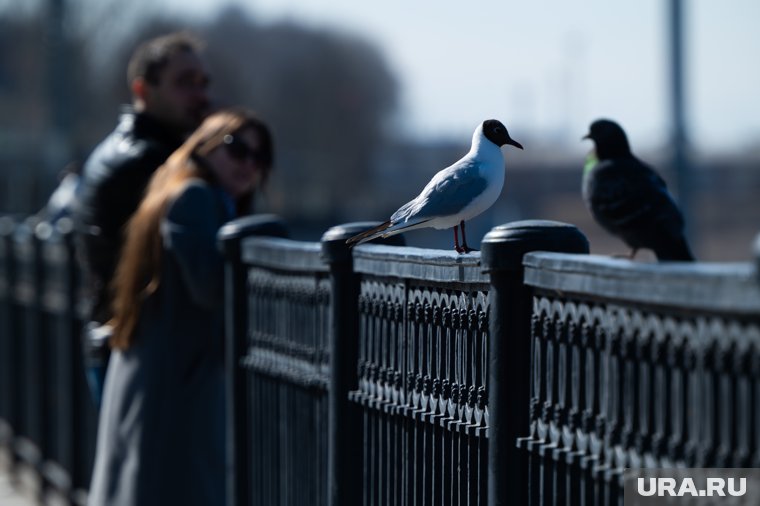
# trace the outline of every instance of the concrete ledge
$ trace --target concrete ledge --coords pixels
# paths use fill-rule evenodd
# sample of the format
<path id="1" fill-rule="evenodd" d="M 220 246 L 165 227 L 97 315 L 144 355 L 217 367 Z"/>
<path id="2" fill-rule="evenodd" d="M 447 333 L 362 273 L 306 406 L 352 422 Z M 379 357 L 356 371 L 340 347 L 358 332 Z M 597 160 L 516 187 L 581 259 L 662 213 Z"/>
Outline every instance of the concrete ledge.
<path id="1" fill-rule="evenodd" d="M 593 255 L 576 255 L 541 252 L 527 254 L 524 259 L 526 284 L 540 288 L 604 298 L 613 301 L 622 301 L 661 306 L 730 314 L 760 314 L 760 285 L 753 265 L 749 263 L 708 263 L 676 262 L 646 263 Z"/>
<path id="2" fill-rule="evenodd" d="M 365 244 L 353 249 L 354 271 L 364 274 L 439 282 L 474 283 L 489 283 L 489 277 L 482 272 L 480 252 L 461 255 L 453 251 Z"/>

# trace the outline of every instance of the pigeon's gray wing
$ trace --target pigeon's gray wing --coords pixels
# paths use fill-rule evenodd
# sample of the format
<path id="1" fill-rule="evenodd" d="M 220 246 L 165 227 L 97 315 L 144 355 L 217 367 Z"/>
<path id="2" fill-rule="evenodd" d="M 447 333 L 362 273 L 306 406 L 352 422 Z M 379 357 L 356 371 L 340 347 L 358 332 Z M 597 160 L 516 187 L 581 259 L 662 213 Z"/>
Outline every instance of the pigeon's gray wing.
<path id="1" fill-rule="evenodd" d="M 391 218 L 391 222 L 395 223 L 401 221 L 413 219 L 429 219 L 441 216 L 455 215 L 461 211 L 486 189 L 488 181 L 480 175 L 479 164 L 476 160 L 463 160 L 438 172 L 423 190 L 418 197 L 401 207 Z"/>

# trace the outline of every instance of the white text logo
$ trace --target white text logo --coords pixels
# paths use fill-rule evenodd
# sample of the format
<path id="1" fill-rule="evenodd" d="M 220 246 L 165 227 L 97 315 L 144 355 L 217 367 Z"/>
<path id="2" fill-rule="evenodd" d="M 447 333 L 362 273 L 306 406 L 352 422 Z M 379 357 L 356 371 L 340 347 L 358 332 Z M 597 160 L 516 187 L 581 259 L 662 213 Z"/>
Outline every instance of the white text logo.
<path id="1" fill-rule="evenodd" d="M 637 490 L 639 495 L 648 497 L 656 495 L 661 496 L 684 497 L 682 496 L 703 497 L 724 496 L 728 495 L 736 497 L 743 496 L 746 492 L 746 478 L 719 478 L 707 477 L 705 480 L 705 488 L 698 489 L 692 478 L 684 478 L 679 485 L 678 481 L 673 478 L 646 478 L 638 477 Z"/>

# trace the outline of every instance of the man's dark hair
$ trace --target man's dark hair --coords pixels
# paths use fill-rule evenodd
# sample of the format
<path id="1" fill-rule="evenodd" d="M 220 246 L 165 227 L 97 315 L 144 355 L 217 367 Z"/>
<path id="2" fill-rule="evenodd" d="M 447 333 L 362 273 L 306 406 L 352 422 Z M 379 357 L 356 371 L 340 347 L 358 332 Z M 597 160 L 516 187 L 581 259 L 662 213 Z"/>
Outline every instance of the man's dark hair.
<path id="1" fill-rule="evenodd" d="M 132 55 L 127 68 L 127 81 L 129 86 L 135 78 L 140 77 L 144 78 L 146 82 L 152 85 L 157 85 L 162 71 L 166 66 L 171 57 L 180 52 L 199 52 L 203 47 L 202 41 L 190 33 L 184 32 L 176 32 L 145 41 L 139 45 Z"/>

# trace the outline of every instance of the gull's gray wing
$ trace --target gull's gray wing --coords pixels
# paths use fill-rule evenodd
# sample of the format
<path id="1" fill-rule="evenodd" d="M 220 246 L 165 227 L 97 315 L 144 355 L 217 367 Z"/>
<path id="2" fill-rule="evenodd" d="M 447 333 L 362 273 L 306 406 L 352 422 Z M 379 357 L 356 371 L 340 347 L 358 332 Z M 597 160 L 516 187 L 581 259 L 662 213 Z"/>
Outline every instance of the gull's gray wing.
<path id="1" fill-rule="evenodd" d="M 417 197 L 400 208 L 391 218 L 392 223 L 403 221 L 429 219 L 441 216 L 455 215 L 461 211 L 486 189 L 488 181 L 480 175 L 480 165 L 478 161 L 470 159 L 461 161 L 438 172 Z"/>

